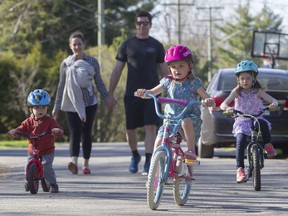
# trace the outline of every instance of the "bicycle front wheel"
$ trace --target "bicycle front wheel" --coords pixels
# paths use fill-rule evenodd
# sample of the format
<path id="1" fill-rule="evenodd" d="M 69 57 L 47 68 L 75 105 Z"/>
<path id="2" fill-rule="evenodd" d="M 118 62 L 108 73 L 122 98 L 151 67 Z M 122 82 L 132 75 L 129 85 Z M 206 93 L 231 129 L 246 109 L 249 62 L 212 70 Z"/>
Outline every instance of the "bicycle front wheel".
<path id="1" fill-rule="evenodd" d="M 252 158 L 253 168 L 252 174 L 253 178 L 253 184 L 254 188 L 256 191 L 260 191 L 261 189 L 261 175 L 260 158 L 260 151 L 257 145 L 258 144 L 254 144 L 251 149 Z"/>
<path id="2" fill-rule="evenodd" d="M 35 165 L 37 164 L 31 164 L 28 171 L 28 177 L 27 182 L 28 180 L 29 189 L 31 194 L 37 194 L 39 186 L 39 171 L 37 166 Z"/>
<path id="3" fill-rule="evenodd" d="M 42 180 L 41 178 L 41 185 L 44 193 L 45 192 L 49 192 L 50 186 L 49 188 L 48 181 L 47 183 L 44 177 Z"/>
<path id="4" fill-rule="evenodd" d="M 189 170 L 191 170 L 191 175 L 193 172 L 193 166 L 191 165 L 187 165 L 183 160 L 179 159 L 178 159 L 176 164 L 177 176 L 174 178 L 173 193 L 174 200 L 177 205 L 182 206 L 186 203 L 189 197 L 192 183 L 192 177 L 190 174 Z"/>
<path id="5" fill-rule="evenodd" d="M 147 202 L 150 208 L 153 210 L 157 209 L 160 203 L 162 196 L 165 182 L 163 180 L 165 165 L 166 160 L 164 151 L 159 151 L 153 156 L 151 164 L 149 171 L 147 185 Z"/>

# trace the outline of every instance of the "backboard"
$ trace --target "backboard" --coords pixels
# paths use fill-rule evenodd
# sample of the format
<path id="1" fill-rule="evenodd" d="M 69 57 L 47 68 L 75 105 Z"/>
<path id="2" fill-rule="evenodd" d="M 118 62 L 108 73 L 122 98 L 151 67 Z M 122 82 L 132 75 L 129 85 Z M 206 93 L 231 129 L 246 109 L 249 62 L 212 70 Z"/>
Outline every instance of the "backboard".
<path id="1" fill-rule="evenodd" d="M 262 31 L 254 31 L 253 34 L 253 40 L 251 56 L 254 57 L 267 58 L 284 60 L 288 60 L 288 34 L 278 33 L 280 32 Z"/>

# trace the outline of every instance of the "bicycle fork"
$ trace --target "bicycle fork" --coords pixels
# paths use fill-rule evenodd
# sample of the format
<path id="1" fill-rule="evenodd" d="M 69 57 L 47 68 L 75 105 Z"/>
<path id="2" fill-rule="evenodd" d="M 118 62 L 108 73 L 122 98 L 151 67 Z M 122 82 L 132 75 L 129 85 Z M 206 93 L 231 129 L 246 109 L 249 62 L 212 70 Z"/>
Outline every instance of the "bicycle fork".
<path id="1" fill-rule="evenodd" d="M 43 167 L 43 166 L 39 160 L 40 159 L 37 159 L 33 157 L 28 163 L 26 167 L 26 180 L 28 179 L 28 175 L 30 167 L 32 164 L 36 164 L 34 165 L 36 166 L 38 170 L 39 178 L 38 180 L 40 180 L 44 178 Z"/>

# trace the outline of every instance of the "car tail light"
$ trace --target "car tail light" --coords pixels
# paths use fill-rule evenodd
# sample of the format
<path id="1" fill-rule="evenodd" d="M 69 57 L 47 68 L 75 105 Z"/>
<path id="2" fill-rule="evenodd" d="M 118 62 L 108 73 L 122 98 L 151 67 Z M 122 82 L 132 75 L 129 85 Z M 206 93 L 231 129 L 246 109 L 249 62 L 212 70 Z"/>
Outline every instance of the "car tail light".
<path id="1" fill-rule="evenodd" d="M 288 100 L 286 100 L 284 106 L 284 110 L 287 111 L 288 109 Z"/>
<path id="2" fill-rule="evenodd" d="M 220 106 L 225 99 L 226 98 L 224 98 L 220 96 L 214 96 L 215 106 L 218 107 Z M 234 106 L 234 101 L 233 101 L 228 105 L 232 107 Z"/>

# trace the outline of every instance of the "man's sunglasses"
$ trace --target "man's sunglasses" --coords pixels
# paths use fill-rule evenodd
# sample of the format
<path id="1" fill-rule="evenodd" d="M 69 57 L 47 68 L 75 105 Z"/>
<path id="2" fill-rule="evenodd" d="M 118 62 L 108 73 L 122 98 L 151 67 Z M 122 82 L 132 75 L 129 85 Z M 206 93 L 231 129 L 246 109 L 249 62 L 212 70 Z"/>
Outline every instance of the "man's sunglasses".
<path id="1" fill-rule="evenodd" d="M 141 25 L 146 26 L 147 26 L 151 23 L 147 21 L 138 21 L 137 20 L 136 25 L 141 26 Z"/>

